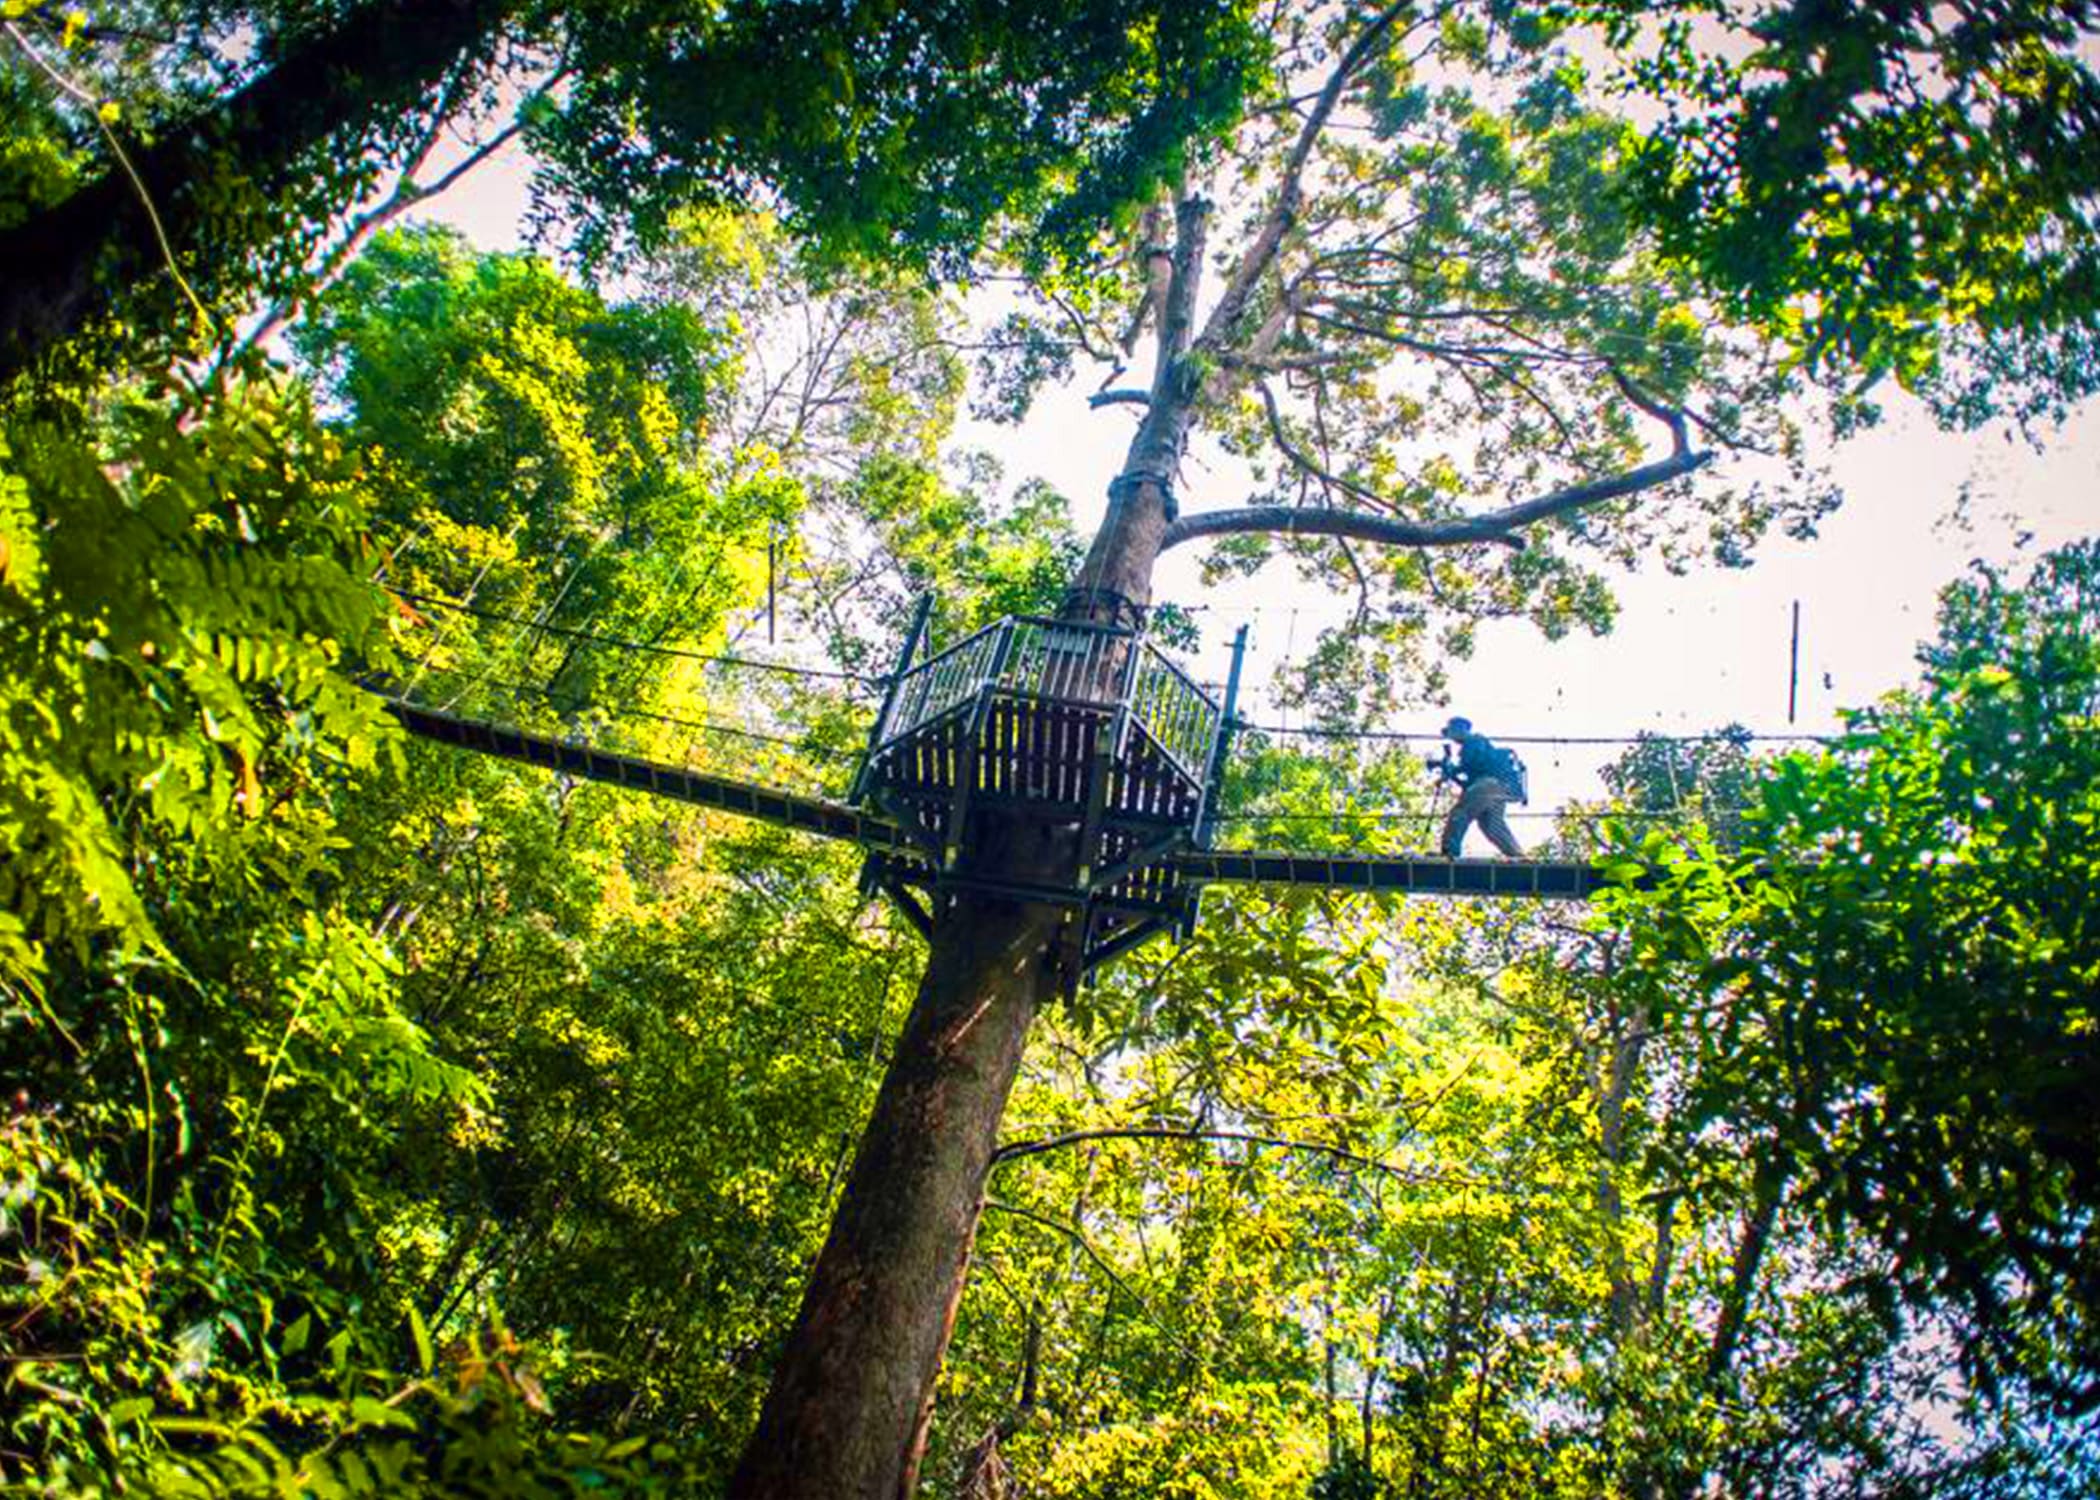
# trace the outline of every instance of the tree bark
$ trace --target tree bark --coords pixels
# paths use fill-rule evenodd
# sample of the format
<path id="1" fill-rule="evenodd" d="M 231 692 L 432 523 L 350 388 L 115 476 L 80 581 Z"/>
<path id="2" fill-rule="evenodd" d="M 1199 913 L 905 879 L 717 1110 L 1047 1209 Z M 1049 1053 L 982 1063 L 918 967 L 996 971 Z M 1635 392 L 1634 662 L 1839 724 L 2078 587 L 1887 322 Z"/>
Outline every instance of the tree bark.
<path id="1" fill-rule="evenodd" d="M 728 1490 L 731 1500 L 892 1500 L 909 1493 L 926 1413 L 969 1260 L 986 1174 L 1032 1018 L 1055 986 L 1045 955 L 1059 919 L 1054 909 L 962 896 L 938 918 L 930 961 L 858 1151 L 826 1244 L 816 1263 L 758 1423 Z"/>
<path id="2" fill-rule="evenodd" d="M 212 263 L 238 257 L 249 247 L 223 231 L 225 184 L 238 183 L 274 202 L 294 187 L 303 159 L 347 128 L 361 133 L 413 110 L 456 66 L 495 36 L 518 0 L 366 0 L 333 26 L 296 41 L 278 62 L 208 113 L 163 127 L 152 146 L 130 152 L 131 172 L 119 166 L 0 235 L 0 383 L 13 378 L 52 348 L 116 312 L 125 294 L 167 269 L 170 252 L 191 278 L 209 284 Z"/>

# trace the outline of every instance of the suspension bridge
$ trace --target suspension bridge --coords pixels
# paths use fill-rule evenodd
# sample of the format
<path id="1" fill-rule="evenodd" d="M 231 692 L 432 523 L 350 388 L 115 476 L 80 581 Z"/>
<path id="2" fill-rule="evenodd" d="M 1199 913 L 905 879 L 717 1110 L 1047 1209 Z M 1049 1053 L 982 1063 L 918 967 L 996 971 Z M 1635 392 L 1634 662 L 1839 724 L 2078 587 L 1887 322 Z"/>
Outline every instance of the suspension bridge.
<path id="1" fill-rule="evenodd" d="M 1065 908 L 1069 938 L 1061 963 L 1067 986 L 1159 933 L 1192 933 L 1207 885 L 1244 884 L 1433 896 L 1583 900 L 1609 883 L 1601 868 L 1582 861 L 1217 847 L 1219 805 L 1232 747 L 1246 630 L 1239 630 L 1222 695 L 1195 680 L 1139 629 L 1026 616 L 1005 617 L 937 651 L 927 637 L 931 600 L 919 602 L 893 670 L 880 677 L 681 650 L 522 620 L 531 637 L 468 669 L 427 657 L 405 681 L 374 685 L 409 733 L 461 749 L 732 814 L 859 847 L 864 891 L 882 893 L 928 937 L 950 892 L 968 890 Z M 853 681 L 882 695 L 860 753 L 770 729 L 657 714 L 621 704 L 617 674 L 595 673 L 592 697 L 563 697 L 562 682 L 587 646 L 664 656 L 677 663 Z M 770 752 L 786 761 L 805 752 L 856 764 L 843 797 L 790 789 L 758 777 Z M 730 770 L 666 752 L 679 729 L 741 737 L 747 748 Z M 616 734 L 623 715 L 656 724 L 656 737 Z M 405 594 L 419 605 L 483 614 L 464 602 Z M 552 647 L 551 663 L 529 655 Z"/>

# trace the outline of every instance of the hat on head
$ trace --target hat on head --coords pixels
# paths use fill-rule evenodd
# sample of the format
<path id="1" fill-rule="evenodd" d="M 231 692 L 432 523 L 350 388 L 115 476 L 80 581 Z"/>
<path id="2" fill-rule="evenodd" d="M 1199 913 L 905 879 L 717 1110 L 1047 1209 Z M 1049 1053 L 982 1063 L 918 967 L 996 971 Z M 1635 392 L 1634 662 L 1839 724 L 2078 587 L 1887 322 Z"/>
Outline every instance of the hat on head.
<path id="1" fill-rule="evenodd" d="M 1445 724 L 1441 732 L 1446 738 L 1460 738 L 1470 733 L 1473 725 L 1470 720 L 1461 716 L 1453 716 Z"/>

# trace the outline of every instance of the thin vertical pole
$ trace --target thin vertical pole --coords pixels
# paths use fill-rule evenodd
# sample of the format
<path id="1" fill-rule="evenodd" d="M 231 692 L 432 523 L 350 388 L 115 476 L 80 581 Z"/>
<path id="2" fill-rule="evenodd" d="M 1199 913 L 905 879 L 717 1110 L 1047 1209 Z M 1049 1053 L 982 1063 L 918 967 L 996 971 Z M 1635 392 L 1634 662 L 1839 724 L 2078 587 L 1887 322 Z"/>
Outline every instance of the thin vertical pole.
<path id="1" fill-rule="evenodd" d="M 1792 603 L 1792 625 L 1790 651 L 1788 724 L 1795 724 L 1798 693 L 1798 668 L 1800 639 L 1801 605 L 1798 599 Z"/>
<path id="2" fill-rule="evenodd" d="M 1225 694 L 1204 786 L 1200 794 L 1202 799 L 1194 840 L 1199 848 L 1208 846 L 1215 820 L 1236 712 L 1237 700 L 1249 627 L 1243 623 L 1236 633 Z"/>
<path id="3" fill-rule="evenodd" d="M 934 598 L 930 592 L 919 598 L 913 612 L 896 669 L 890 676 L 881 705 L 871 730 L 869 744 L 853 782 L 848 799 L 850 803 L 858 805 L 864 792 L 903 682 L 910 671 L 924 634 Z"/>

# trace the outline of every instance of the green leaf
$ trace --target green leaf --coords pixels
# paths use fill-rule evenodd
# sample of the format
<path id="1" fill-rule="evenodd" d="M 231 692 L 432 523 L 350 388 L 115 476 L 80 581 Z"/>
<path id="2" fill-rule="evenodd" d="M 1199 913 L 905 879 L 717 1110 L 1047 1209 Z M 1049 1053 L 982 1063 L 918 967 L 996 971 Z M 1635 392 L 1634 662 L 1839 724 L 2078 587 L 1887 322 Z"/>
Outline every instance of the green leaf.
<path id="1" fill-rule="evenodd" d="M 363 1425 L 415 1430 L 417 1425 L 415 1417 L 374 1397 L 360 1394 L 352 1399 L 351 1412 L 354 1420 Z"/>

